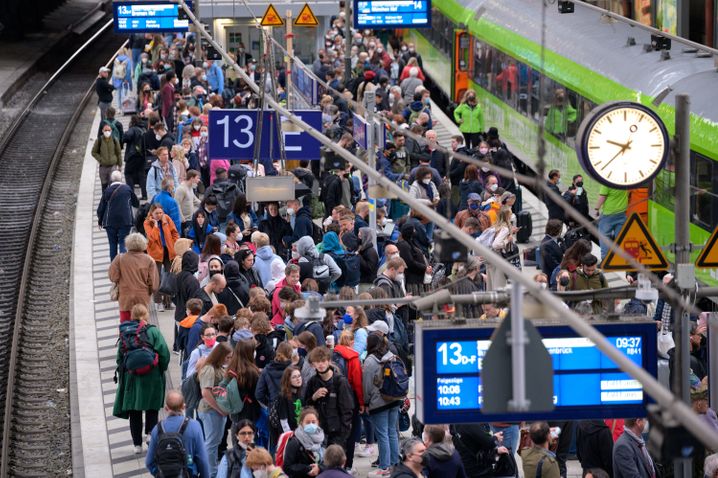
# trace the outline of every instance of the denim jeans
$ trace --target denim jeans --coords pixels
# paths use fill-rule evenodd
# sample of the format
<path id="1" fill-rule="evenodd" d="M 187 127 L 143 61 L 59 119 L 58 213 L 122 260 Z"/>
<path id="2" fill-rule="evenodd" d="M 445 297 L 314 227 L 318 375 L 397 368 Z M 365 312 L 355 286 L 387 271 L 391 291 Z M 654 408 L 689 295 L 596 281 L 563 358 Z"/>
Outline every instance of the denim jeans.
<path id="1" fill-rule="evenodd" d="M 218 446 L 224 432 L 224 428 L 227 417 L 221 415 L 213 409 L 209 411 L 197 413 L 203 425 L 205 437 L 205 447 L 207 451 L 210 474 L 213 477 L 217 474 L 217 454 Z"/>
<path id="2" fill-rule="evenodd" d="M 492 433 L 503 432 L 503 440 L 502 445 L 510 449 L 512 453 L 516 453 L 519 445 L 520 436 L 519 425 L 512 425 L 505 427 L 497 427 L 492 425 L 490 426 Z"/>
<path id="3" fill-rule="evenodd" d="M 598 225 L 599 231 L 604 235 L 610 238 L 615 239 L 618 235 L 626 220 L 626 214 L 623 212 L 609 215 L 603 215 L 599 218 Z M 609 251 L 609 245 L 601 241 L 600 243 L 601 253 L 601 259 L 604 259 Z"/>
<path id="4" fill-rule="evenodd" d="M 130 232 L 132 226 L 123 226 L 119 227 L 105 227 L 105 230 L 108 237 L 109 245 L 110 260 L 112 261 L 118 253 L 118 246 L 120 253 L 125 253 L 126 249 L 124 241 L 126 237 Z"/>
<path id="5" fill-rule="evenodd" d="M 379 454 L 379 469 L 386 469 L 395 464 L 399 463 L 399 447 L 398 424 L 398 406 L 393 408 L 369 415 L 374 427 L 375 436 L 378 444 Z"/>

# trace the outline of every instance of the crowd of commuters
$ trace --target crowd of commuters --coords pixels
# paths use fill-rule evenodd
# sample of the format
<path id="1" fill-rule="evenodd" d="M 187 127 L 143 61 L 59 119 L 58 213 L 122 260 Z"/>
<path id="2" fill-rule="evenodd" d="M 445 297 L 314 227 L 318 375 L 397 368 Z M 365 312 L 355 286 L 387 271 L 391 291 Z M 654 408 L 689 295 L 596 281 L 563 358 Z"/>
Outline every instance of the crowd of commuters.
<path id="1" fill-rule="evenodd" d="M 118 56 L 112 71 L 102 68 L 96 81 L 103 121 L 92 154 L 98 161 L 103 194 L 96 215 L 110 242 L 110 275 L 119 305 L 118 385 L 114 415 L 129 419 L 135 453 L 142 454 L 147 443 L 147 469 L 156 476 L 166 476 L 171 448 L 185 453 L 182 462 L 192 476 L 298 478 L 356 476 L 355 456 L 373 457 L 374 475 L 399 478 L 513 476 L 565 477 L 568 448 L 574 433 L 584 476 L 656 476 L 656 469 L 642 442 L 643 420 L 565 422 L 557 429 L 539 421 L 528 426 L 529 441 L 520 440 L 519 425 L 502 423 L 422 427 L 415 420 L 412 438 L 401 442 L 399 433 L 410 428 L 408 393 L 387 396 L 386 387 L 412 375 L 413 323 L 419 314 L 409 306 L 392 304 L 392 300 L 446 285 L 456 294 L 504 288 L 508 281 L 498 267 L 475 256 L 444 264 L 434 256 L 435 224 L 400 199 L 376 201 L 377 229 L 370 228 L 365 178 L 331 153 L 286 171 L 279 162 L 256 164 L 208 158 L 208 112 L 215 108 L 255 108 L 259 100 L 232 69 L 218 61 L 204 60 L 191 37 L 133 36 L 129 50 Z M 370 31 L 355 31 L 347 38 L 342 14 L 335 16 L 311 70 L 328 85 L 320 102 L 324 134 L 352 153 L 358 148 L 351 133 L 353 102 L 372 89 L 376 94 L 375 110 L 393 125 L 387 142 L 377 154 L 377 169 L 408 191 L 413 198 L 443 214 L 466 232 L 519 268 L 520 188 L 515 179 L 497 174 L 491 167 L 512 171 L 514 159 L 495 127 L 486 128 L 476 93 L 468 89 L 453 115 L 462 134 L 452 138 L 450 149 L 488 162 L 481 169 L 439 149 L 421 57 L 413 44 Z M 605 288 L 606 281 L 591 250 L 590 237 L 570 235 L 575 228 L 557 203 L 547 202 L 550 219 L 537 254 L 540 271 L 534 280 L 557 291 Z M 293 175 L 303 194 L 284 202 L 251 203 L 244 193 L 247 176 Z M 599 190 L 600 230 L 615 235 L 625 219 L 626 200 L 620 191 Z M 169 345 L 148 319 L 152 303 L 157 311 L 174 310 L 175 332 Z M 581 176 L 576 176 L 562 199 L 587 217 L 591 217 Z M 498 323 L 508 312 L 495 304 L 461 307 L 460 314 Z M 255 82 L 270 72 L 241 47 L 230 54 Z M 704 372 L 696 374 L 695 391 L 705 386 L 705 328 L 696 327 L 693 356 Z M 165 392 L 164 376 L 174 352 L 181 362 L 182 391 Z M 308 299 L 340 300 L 347 306 L 328 309 L 325 317 L 306 319 Z M 126 132 L 116 117 L 112 89 L 125 92 L 117 99 L 124 112 L 136 108 Z M 283 101 L 287 80 L 280 68 L 273 93 Z M 694 407 L 718 430 L 715 413 L 702 402 Z M 586 303 L 586 313 L 600 314 L 611 306 L 600 301 Z M 366 308 L 351 304 L 358 299 L 382 299 L 386 304 Z M 560 170 L 549 172 L 549 187 L 560 194 Z M 351 71 L 344 71 L 344 49 L 350 48 Z M 164 406 L 168 417 L 158 423 L 158 411 Z M 521 448 L 522 466 L 514 460 Z"/>

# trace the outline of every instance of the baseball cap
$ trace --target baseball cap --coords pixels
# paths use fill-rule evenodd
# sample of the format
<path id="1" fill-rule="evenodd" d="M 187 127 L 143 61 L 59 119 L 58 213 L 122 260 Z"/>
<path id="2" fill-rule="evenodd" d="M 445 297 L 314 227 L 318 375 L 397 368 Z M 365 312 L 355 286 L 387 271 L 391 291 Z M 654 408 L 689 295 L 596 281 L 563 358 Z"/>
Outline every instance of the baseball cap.
<path id="1" fill-rule="evenodd" d="M 112 71 L 107 67 L 103 66 L 99 68 L 99 73 L 108 72 Z"/>
<path id="2" fill-rule="evenodd" d="M 470 193 L 467 198 L 468 201 L 481 201 L 481 196 L 477 193 Z"/>
<path id="3" fill-rule="evenodd" d="M 384 335 L 388 335 L 389 333 L 389 328 L 386 322 L 381 320 L 378 320 L 373 323 L 367 326 L 367 330 L 371 332 L 380 332 Z"/>
<path id="4" fill-rule="evenodd" d="M 515 196 L 513 193 L 507 191 L 503 193 L 500 198 L 500 202 L 503 203 L 509 199 Z"/>

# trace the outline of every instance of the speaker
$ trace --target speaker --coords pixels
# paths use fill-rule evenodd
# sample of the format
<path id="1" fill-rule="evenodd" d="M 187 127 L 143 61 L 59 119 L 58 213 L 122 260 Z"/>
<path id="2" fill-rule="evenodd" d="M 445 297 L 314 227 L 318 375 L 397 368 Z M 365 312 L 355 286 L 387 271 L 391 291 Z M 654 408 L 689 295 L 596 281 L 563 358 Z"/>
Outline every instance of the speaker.
<path id="1" fill-rule="evenodd" d="M 671 39 L 664 37 L 660 35 L 651 35 L 651 45 L 654 51 L 667 50 L 671 50 Z"/>
<path id="2" fill-rule="evenodd" d="M 563 14 L 570 13 L 574 13 L 574 9 L 575 7 L 574 2 L 565 0 L 560 0 L 556 3 L 558 3 L 558 9 L 559 13 Z"/>

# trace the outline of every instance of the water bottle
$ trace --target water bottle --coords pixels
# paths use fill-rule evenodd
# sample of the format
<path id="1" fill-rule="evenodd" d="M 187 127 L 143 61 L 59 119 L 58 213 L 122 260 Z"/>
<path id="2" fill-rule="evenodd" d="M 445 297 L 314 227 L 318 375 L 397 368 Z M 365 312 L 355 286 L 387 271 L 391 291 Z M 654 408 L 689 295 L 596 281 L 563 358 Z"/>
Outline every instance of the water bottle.
<path id="1" fill-rule="evenodd" d="M 332 335 L 328 335 L 330 336 L 326 336 L 325 341 L 326 339 L 326 345 L 329 349 L 333 349 L 335 345 L 335 337 Z"/>

